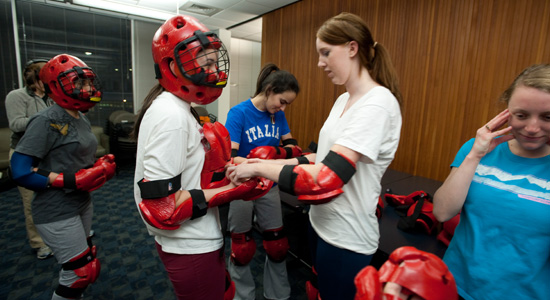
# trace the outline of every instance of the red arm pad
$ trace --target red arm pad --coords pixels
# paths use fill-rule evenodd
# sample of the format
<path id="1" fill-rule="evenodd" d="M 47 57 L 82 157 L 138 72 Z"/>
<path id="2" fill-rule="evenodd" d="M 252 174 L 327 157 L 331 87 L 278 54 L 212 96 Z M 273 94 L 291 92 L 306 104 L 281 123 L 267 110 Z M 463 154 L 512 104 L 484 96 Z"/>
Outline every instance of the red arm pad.
<path id="1" fill-rule="evenodd" d="M 367 266 L 360 271 L 355 277 L 354 282 L 356 287 L 356 291 L 355 300 L 382 300 L 382 284 L 380 283 L 378 271 L 372 266 Z"/>
<path id="2" fill-rule="evenodd" d="M 224 186 L 229 184 L 229 180 L 225 176 L 225 165 L 231 162 L 231 143 L 229 134 L 226 128 L 219 122 L 213 123 L 205 123 L 203 126 L 204 137 L 208 143 L 205 146 L 205 160 L 201 174 L 201 189 L 210 189 Z"/>
<path id="3" fill-rule="evenodd" d="M 240 199 L 245 200 L 254 200 L 264 195 L 269 191 L 273 184 L 273 182 L 264 178 L 260 177 L 254 177 L 247 181 L 236 187 L 217 194 L 209 200 L 208 207 L 212 207 L 221 205 L 231 201 Z"/>
<path id="4" fill-rule="evenodd" d="M 307 203 L 316 204 L 320 204 L 328 202 L 343 192 L 340 188 L 351 179 L 355 172 L 355 163 L 342 155 L 335 152 L 330 151 L 326 158 L 322 161 L 324 165 L 317 176 L 317 181 L 314 180 L 313 176 L 303 169 L 300 165 L 294 166 L 288 165 L 284 167 L 279 176 L 279 185 L 282 190 L 290 194 L 299 195 L 298 200 Z"/>
<path id="5" fill-rule="evenodd" d="M 260 146 L 251 150 L 247 157 L 248 158 L 272 159 L 283 159 L 296 157 L 302 155 L 302 150 L 299 146 L 285 147 L 264 146 Z"/>
<path id="6" fill-rule="evenodd" d="M 101 187 L 105 183 L 107 179 L 105 169 L 103 166 L 94 166 L 94 167 L 79 170 L 75 175 L 60 173 L 55 179 L 51 186 L 58 188 L 65 188 L 91 192 Z"/>
<path id="7" fill-rule="evenodd" d="M 167 196 L 151 199 L 144 199 L 139 204 L 140 210 L 145 221 L 152 226 L 164 230 L 174 230 L 179 228 L 181 223 L 187 220 L 201 217 L 206 214 L 208 208 L 218 206 L 236 199 L 252 200 L 262 196 L 269 191 L 271 181 L 261 178 L 255 177 L 238 186 L 216 194 L 207 202 L 206 202 L 203 190 L 189 190 L 191 196 L 176 208 L 176 194 L 173 193 Z"/>
<path id="8" fill-rule="evenodd" d="M 138 204 L 143 217 L 147 223 L 154 227 L 165 230 L 174 230 L 179 228 L 181 223 L 191 218 L 193 214 L 193 202 L 192 197 L 184 201 L 180 206 L 176 208 L 176 199 L 175 194 L 168 195 L 170 196 L 154 199 L 144 199 Z"/>

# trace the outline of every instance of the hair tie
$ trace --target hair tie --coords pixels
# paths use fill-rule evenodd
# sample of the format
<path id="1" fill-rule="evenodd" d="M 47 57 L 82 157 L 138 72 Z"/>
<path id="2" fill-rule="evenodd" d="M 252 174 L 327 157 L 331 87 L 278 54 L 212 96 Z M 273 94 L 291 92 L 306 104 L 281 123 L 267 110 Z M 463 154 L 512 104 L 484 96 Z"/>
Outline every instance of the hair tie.
<path id="1" fill-rule="evenodd" d="M 373 50 L 377 45 L 378 43 L 376 41 L 374 42 L 372 48 L 373 46 Z"/>

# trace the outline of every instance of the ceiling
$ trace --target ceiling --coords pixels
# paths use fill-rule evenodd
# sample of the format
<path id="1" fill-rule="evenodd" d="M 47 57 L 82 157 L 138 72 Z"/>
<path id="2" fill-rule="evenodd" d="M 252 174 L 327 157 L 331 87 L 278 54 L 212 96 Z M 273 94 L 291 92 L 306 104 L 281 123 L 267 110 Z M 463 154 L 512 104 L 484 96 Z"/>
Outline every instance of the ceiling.
<path id="1" fill-rule="evenodd" d="M 231 31 L 231 36 L 253 41 L 261 42 L 262 22 L 261 15 L 301 0 L 42 0 L 42 2 L 67 6 L 73 6 L 78 9 L 87 9 L 95 11 L 113 12 L 135 17 L 151 19 L 163 21 L 179 13 L 194 16 L 211 30 L 224 29 Z"/>

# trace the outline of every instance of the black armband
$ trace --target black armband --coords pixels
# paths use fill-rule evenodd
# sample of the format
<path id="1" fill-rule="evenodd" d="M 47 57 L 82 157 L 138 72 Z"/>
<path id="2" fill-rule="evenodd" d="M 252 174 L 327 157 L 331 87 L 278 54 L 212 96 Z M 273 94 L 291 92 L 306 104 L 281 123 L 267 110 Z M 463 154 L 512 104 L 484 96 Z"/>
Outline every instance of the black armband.
<path id="1" fill-rule="evenodd" d="M 310 162 L 308 158 L 304 156 L 300 156 L 298 157 L 294 157 L 298 160 L 298 164 L 309 164 Z"/>
<path id="2" fill-rule="evenodd" d="M 282 141 L 283 146 L 292 145 L 297 146 L 298 144 L 296 139 L 290 138 L 292 139 L 287 139 Z"/>
<path id="3" fill-rule="evenodd" d="M 238 149 L 231 149 L 231 157 L 237 157 L 238 155 Z"/>
<path id="4" fill-rule="evenodd" d="M 204 192 L 201 190 L 194 189 L 196 190 L 189 190 L 189 192 L 191 196 L 193 204 L 193 210 L 192 215 L 190 219 L 192 220 L 203 216 L 206 215 L 208 207 L 205 197 Z"/>
<path id="5" fill-rule="evenodd" d="M 145 181 L 142 178 L 138 183 L 139 189 L 140 187 L 141 197 L 145 199 L 152 199 L 166 197 L 181 189 L 181 174 L 169 179 L 150 181 Z"/>
<path id="6" fill-rule="evenodd" d="M 282 169 L 279 175 L 279 179 L 278 182 L 280 190 L 292 195 L 295 195 L 294 188 L 297 177 L 297 172 L 296 174 L 293 170 L 295 166 L 293 165 L 285 165 Z"/>
<path id="7" fill-rule="evenodd" d="M 76 190 L 77 189 L 76 182 L 76 178 L 75 173 L 68 173 L 63 174 L 63 188 Z"/>
<path id="8" fill-rule="evenodd" d="M 356 169 L 349 161 L 339 154 L 333 151 L 329 151 L 329 152 L 322 162 L 325 165 L 335 173 L 343 182 L 345 184 L 349 181 L 356 171 Z"/>
<path id="9" fill-rule="evenodd" d="M 52 172 L 41 169 L 37 169 L 36 173 L 40 175 L 45 177 L 49 177 L 49 174 Z"/>

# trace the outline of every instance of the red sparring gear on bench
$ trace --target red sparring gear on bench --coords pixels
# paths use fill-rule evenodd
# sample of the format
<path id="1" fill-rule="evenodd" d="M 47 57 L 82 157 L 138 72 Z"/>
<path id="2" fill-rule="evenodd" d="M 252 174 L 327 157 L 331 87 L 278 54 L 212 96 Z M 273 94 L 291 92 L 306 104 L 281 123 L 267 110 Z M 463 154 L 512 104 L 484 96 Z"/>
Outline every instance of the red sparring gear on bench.
<path id="1" fill-rule="evenodd" d="M 210 189 L 224 186 L 229 184 L 229 180 L 225 175 L 225 166 L 232 161 L 231 154 L 231 143 L 229 134 L 226 128 L 219 122 L 213 123 L 205 123 L 203 126 L 203 133 L 205 138 L 208 143 L 204 145 L 205 147 L 205 160 L 201 174 L 201 189 Z"/>
<path id="2" fill-rule="evenodd" d="M 389 258 L 377 272 L 373 266 L 367 266 L 357 274 L 354 281 L 357 288 L 357 292 L 355 300 L 381 300 L 383 295 L 388 299 L 400 299 L 395 296 L 387 293 L 383 291 L 383 285 L 389 282 L 394 283 L 404 288 L 425 300 L 454 300 L 458 299 L 456 284 L 453 276 L 443 261 L 438 257 L 433 254 L 425 252 L 409 246 L 405 246 L 397 249 L 391 254 Z"/>
<path id="3" fill-rule="evenodd" d="M 77 189 L 77 190 L 90 192 L 95 190 L 101 187 L 107 180 L 105 168 L 101 165 L 100 165 L 89 168 L 80 170 L 74 174 L 74 182 L 70 178 L 71 176 L 60 173 L 51 184 L 52 187 L 59 188 Z"/>
<path id="4" fill-rule="evenodd" d="M 415 203 L 418 199 L 418 197 L 425 196 L 429 194 L 425 192 L 420 190 L 421 191 L 416 191 L 408 195 L 399 195 L 393 194 L 392 195 L 391 190 L 388 189 L 384 195 L 384 197 L 388 205 L 392 206 L 411 205 Z"/>
<path id="5" fill-rule="evenodd" d="M 150 199 L 144 199 L 138 204 L 143 217 L 147 223 L 154 227 L 165 230 L 174 230 L 179 228 L 181 223 L 193 217 L 193 198 L 191 197 L 183 201 L 183 203 L 177 207 L 175 193 L 165 197 Z M 236 199 L 253 200 L 265 195 L 269 190 L 271 181 L 263 178 L 255 177 L 234 188 L 221 192 L 213 196 L 207 203 L 207 207 L 209 208 L 221 205 Z"/>
<path id="6" fill-rule="evenodd" d="M 302 154 L 302 150 L 299 146 L 295 145 L 291 147 L 260 146 L 255 148 L 251 150 L 247 157 L 248 158 L 273 159 L 286 159 L 301 156 Z"/>

